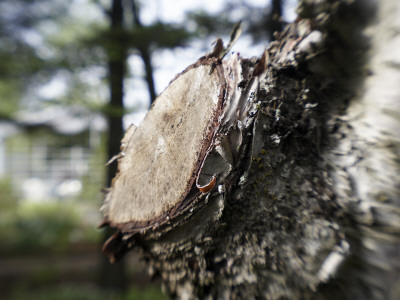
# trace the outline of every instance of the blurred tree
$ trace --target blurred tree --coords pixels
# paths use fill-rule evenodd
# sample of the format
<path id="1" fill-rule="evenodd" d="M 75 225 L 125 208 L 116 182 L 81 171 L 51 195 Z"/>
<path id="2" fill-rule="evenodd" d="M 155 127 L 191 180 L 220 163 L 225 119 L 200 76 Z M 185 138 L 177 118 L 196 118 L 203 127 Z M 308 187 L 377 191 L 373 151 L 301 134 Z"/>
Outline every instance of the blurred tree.
<path id="1" fill-rule="evenodd" d="M 119 152 L 120 140 L 123 130 L 122 118 L 126 110 L 124 106 L 124 79 L 130 75 L 127 71 L 127 60 L 130 55 L 140 55 L 144 63 L 151 102 L 156 98 L 153 77 L 153 69 L 151 63 L 151 54 L 158 49 L 182 46 L 192 35 L 182 26 L 158 22 L 144 27 L 139 18 L 139 7 L 135 1 L 114 0 L 110 2 L 96 1 L 97 7 L 88 1 L 73 4 L 62 1 L 36 1 L 18 0 L 11 2 L 0 2 L 0 94 L 1 100 L 0 119 L 19 123 L 15 117 L 19 109 L 38 111 L 50 105 L 84 117 L 94 114 L 101 114 L 106 118 L 108 126 L 107 154 L 108 158 Z M 125 289 L 125 277 L 122 264 L 110 270 L 108 262 L 103 267 L 101 278 L 102 285 L 121 290 Z M 43 96 L 42 89 L 54 81 L 59 85 L 52 91 L 50 96 Z M 108 186 L 115 173 L 116 165 L 110 165 L 106 180 Z M 109 97 L 104 93 L 105 89 L 101 76 L 108 77 Z M 93 7 L 101 8 L 106 18 L 99 18 Z M 35 119 L 35 125 L 42 121 Z M 81 14 L 85 9 L 87 14 Z"/>
<path id="2" fill-rule="evenodd" d="M 145 71 L 145 79 L 147 83 L 151 104 L 155 99 L 157 95 L 155 89 L 153 75 L 153 69 L 151 60 L 152 52 L 153 52 L 159 49 L 172 48 L 185 45 L 190 38 L 195 34 L 190 32 L 185 28 L 184 24 L 180 25 L 169 24 L 159 21 L 144 27 L 141 21 L 139 12 L 140 6 L 135 0 L 130 0 L 132 15 L 132 20 L 131 41 L 133 42 L 131 45 L 138 53 L 144 63 Z"/>
<path id="3" fill-rule="evenodd" d="M 0 119 L 12 120 L 12 114 L 16 111 L 23 96 L 30 88 L 34 84 L 41 81 L 45 74 L 50 75 L 54 73 L 54 64 L 50 61 L 45 53 L 41 51 L 40 44 L 44 43 L 43 36 L 39 35 L 35 28 L 39 23 L 53 22 L 51 20 L 59 17 L 67 7 L 64 1 L 33 1 L 17 0 L 15 1 L 4 1 L 0 2 L 0 97 L 1 101 L 0 112 Z M 32 80 L 35 74 L 36 81 Z"/>
<path id="4" fill-rule="evenodd" d="M 282 0 L 272 0 L 272 3 L 269 15 L 269 25 L 270 31 L 269 29 L 270 39 L 274 39 L 274 35 L 273 37 L 274 32 L 279 32 L 281 31 L 283 27 L 282 19 Z"/>
<path id="5" fill-rule="evenodd" d="M 273 33 L 281 30 L 284 24 L 282 19 L 284 2 L 283 0 L 266 0 L 264 6 L 257 4 L 251 3 L 247 1 L 226 1 L 222 10 L 216 13 L 210 14 L 203 10 L 190 12 L 188 14 L 188 20 L 194 22 L 197 26 L 199 33 L 206 36 L 209 35 L 214 36 L 217 34 L 227 34 L 233 26 L 233 24 L 240 20 L 246 23 L 247 31 L 243 34 L 248 34 L 252 36 L 254 41 L 259 42 L 262 40 L 273 40 Z"/>
<path id="6" fill-rule="evenodd" d="M 282 30 L 284 24 L 282 19 L 283 11 L 283 0 L 270 0 L 265 8 L 257 12 L 257 10 L 253 8 L 249 7 L 249 11 L 251 12 L 252 16 L 249 20 L 251 20 L 248 31 L 253 37 L 255 41 L 259 39 L 263 39 L 267 38 L 270 40 L 274 40 L 274 33 Z"/>
<path id="7" fill-rule="evenodd" d="M 142 45 L 138 45 L 138 50 L 145 66 L 146 75 L 146 79 L 148 87 L 151 103 L 155 100 L 156 96 L 155 85 L 154 87 L 153 70 L 150 54 L 149 45 L 148 43 L 143 43 Z M 140 20 L 139 15 L 138 8 L 136 4 L 135 0 L 131 0 L 132 13 L 133 17 L 133 24 L 135 28 L 136 26 L 139 30 L 143 30 L 143 26 Z"/>
<path id="8" fill-rule="evenodd" d="M 112 0 L 111 8 L 108 13 L 110 24 L 107 43 L 104 48 L 107 50 L 108 64 L 108 77 L 110 97 L 110 102 L 105 112 L 107 119 L 108 128 L 107 151 L 107 156 L 111 157 L 119 152 L 120 142 L 123 132 L 123 110 L 124 106 L 123 101 L 124 83 L 124 79 L 126 71 L 127 49 L 127 37 L 124 28 L 124 9 L 122 4 L 122 0 Z M 101 286 L 122 291 L 126 291 L 126 274 L 123 260 L 117 264 L 112 265 L 107 261 L 102 259 L 100 275 L 100 282 Z M 107 186 L 111 185 L 111 181 L 117 169 L 115 163 L 108 167 L 106 182 Z"/>

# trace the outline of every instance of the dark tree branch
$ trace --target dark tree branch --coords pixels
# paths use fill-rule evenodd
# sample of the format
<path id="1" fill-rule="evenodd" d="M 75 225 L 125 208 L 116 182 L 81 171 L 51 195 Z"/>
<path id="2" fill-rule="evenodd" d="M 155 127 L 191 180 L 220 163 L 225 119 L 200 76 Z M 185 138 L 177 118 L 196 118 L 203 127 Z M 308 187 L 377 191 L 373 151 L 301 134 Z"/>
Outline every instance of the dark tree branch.
<path id="1" fill-rule="evenodd" d="M 269 31 L 270 35 L 270 40 L 274 40 L 274 33 L 277 32 L 281 32 L 283 27 L 282 14 L 282 0 L 272 0 L 272 5 L 270 13 L 267 19 L 268 20 L 267 24 L 270 25 L 267 27 Z"/>
<path id="2" fill-rule="evenodd" d="M 150 100 L 152 104 L 156 97 L 155 85 L 154 82 L 153 73 L 153 69 L 151 61 L 151 52 L 149 46 L 151 45 L 141 45 L 137 47 L 145 67 L 145 74 L 146 72 L 145 78 L 147 83 Z M 139 15 L 138 9 L 135 0 L 131 0 L 131 3 L 133 18 L 134 25 L 140 28 L 142 27 L 142 24 Z"/>

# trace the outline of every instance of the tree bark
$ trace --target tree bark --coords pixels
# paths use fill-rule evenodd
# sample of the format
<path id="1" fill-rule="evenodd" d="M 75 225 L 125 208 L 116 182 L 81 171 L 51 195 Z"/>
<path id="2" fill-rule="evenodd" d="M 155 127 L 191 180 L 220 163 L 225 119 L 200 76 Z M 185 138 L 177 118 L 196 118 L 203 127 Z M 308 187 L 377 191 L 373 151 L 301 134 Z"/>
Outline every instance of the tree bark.
<path id="1" fill-rule="evenodd" d="M 181 161 L 168 157 L 177 166 L 188 164 L 193 170 L 193 176 L 184 177 L 177 185 L 165 175 L 165 183 L 135 185 L 127 174 L 140 162 L 133 163 L 138 151 L 128 152 L 147 140 L 134 130 L 129 131 L 123 140 L 119 172 L 103 204 L 104 224 L 118 229 L 102 249 L 112 259 L 117 259 L 133 247 L 147 262 L 151 274 L 161 276 L 165 292 L 179 299 L 400 299 L 400 188 L 398 181 L 400 166 L 399 121 L 400 43 L 400 3 L 396 0 L 374 1 L 303 1 L 299 4 L 299 18 L 283 30 L 257 63 L 234 54 L 230 60 L 221 62 L 213 57 L 205 56 L 175 79 L 170 86 L 183 85 L 178 79 L 204 78 L 204 68 L 211 67 L 199 94 L 220 99 L 206 103 L 206 107 L 217 107 L 204 116 L 210 118 L 212 126 L 204 122 L 204 137 L 199 140 L 197 159 Z M 188 186 L 175 198 L 151 197 L 131 199 L 124 191 L 128 186 L 135 192 L 153 188 L 158 191 L 163 187 L 177 189 L 182 185 Z M 165 90 L 163 99 L 181 99 L 185 109 L 175 110 L 178 114 L 165 121 L 181 119 L 184 125 L 186 115 L 193 114 L 189 107 L 191 102 L 183 96 L 196 88 L 174 93 L 176 87 Z M 164 133 L 156 132 L 153 138 L 154 150 Z M 158 98 L 149 114 L 160 109 Z M 147 201 L 156 205 L 141 206 Z M 140 213 L 129 212 L 141 208 Z"/>

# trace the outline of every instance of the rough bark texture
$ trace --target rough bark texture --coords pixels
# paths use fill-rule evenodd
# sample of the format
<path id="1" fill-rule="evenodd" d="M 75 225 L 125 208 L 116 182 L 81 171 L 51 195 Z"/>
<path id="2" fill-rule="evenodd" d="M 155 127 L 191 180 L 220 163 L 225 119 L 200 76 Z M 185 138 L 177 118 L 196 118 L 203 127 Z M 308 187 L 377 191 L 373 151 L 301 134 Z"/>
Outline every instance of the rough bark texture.
<path id="1" fill-rule="evenodd" d="M 147 260 L 151 274 L 162 276 L 164 290 L 180 299 L 400 299 L 400 188 L 399 184 L 400 74 L 400 4 L 397 0 L 373 1 L 303 1 L 299 4 L 299 20 L 287 27 L 268 48 L 268 65 L 267 70 L 246 59 L 221 65 L 232 74 L 236 66 L 241 71 L 236 84 L 228 79 L 226 106 L 238 105 L 235 121 L 217 129 L 217 136 L 225 135 L 235 158 L 228 161 L 227 171 L 218 173 L 216 187 L 205 193 L 197 194 L 181 213 L 167 223 L 141 231 L 117 226 L 119 230 L 105 247 L 107 254 L 116 258 L 133 246 Z M 212 166 L 224 166 L 211 151 L 203 163 L 215 174 Z M 253 83 L 256 89 L 248 88 Z"/>

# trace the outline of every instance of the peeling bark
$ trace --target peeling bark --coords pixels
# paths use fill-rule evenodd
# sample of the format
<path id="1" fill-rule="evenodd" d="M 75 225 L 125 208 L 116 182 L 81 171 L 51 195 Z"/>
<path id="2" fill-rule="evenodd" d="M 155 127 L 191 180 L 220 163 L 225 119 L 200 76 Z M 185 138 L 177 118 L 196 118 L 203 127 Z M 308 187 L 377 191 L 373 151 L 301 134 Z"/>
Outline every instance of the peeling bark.
<path id="1" fill-rule="evenodd" d="M 208 94 L 210 105 L 219 99 L 220 107 L 207 115 L 213 126 L 206 122 L 195 130 L 201 146 L 189 165 L 191 171 L 175 188 L 186 187 L 167 199 L 160 196 L 154 198 L 161 210 L 155 213 L 153 204 L 147 208 L 146 223 L 131 212 L 149 199 L 132 199 L 118 180 L 136 167 L 122 168 L 133 154 L 119 158 L 119 172 L 104 203 L 105 223 L 118 230 L 103 247 L 105 252 L 113 261 L 134 247 L 147 262 L 151 273 L 162 277 L 164 290 L 178 299 L 398 299 L 400 295 L 400 199 L 399 173 L 400 59 L 400 20 L 396 17 L 400 12 L 399 1 L 304 1 L 299 4 L 299 19 L 284 29 L 258 62 L 242 58 L 237 53 L 225 62 L 212 57 L 204 57 L 188 69 L 192 75 L 219 79 L 204 81 L 212 87 L 211 81 L 221 92 Z M 138 189 L 161 188 L 151 185 L 152 176 L 140 186 L 130 180 L 133 176 L 124 177 L 126 183 Z M 190 74 L 186 70 L 172 82 L 171 87 L 181 78 Z M 194 113 L 186 106 L 179 115 Z M 130 218 L 120 217 L 128 206 Z M 112 216 L 112 205 L 122 210 Z M 159 97 L 149 114 L 158 109 Z M 207 74 L 203 68 L 217 65 Z M 123 153 L 128 153 L 129 144 L 124 144 Z M 170 96 L 183 97 L 188 91 Z M 177 160 L 175 164 L 180 167 L 186 162 Z M 171 179 L 164 173 L 166 182 Z M 140 144 L 146 139 L 136 139 Z"/>

